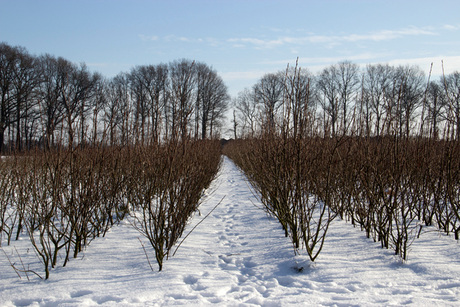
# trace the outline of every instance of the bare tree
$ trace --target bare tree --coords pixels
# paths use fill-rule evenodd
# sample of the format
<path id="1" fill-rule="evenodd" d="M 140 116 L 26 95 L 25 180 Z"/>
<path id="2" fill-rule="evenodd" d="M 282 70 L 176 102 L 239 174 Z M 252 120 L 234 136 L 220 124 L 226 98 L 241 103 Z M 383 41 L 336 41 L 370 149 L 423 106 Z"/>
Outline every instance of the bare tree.
<path id="1" fill-rule="evenodd" d="M 338 85 L 340 96 L 340 102 L 342 121 L 342 128 L 345 134 L 348 128 L 348 123 L 349 111 L 352 107 L 355 97 L 357 93 L 357 89 L 360 81 L 358 75 L 359 71 L 359 67 L 358 65 L 348 61 L 338 63 L 338 70 L 339 76 Z"/>
<path id="2" fill-rule="evenodd" d="M 332 135 L 335 136 L 338 129 L 339 112 L 339 108 L 340 90 L 338 84 L 337 85 L 338 70 L 336 66 L 331 66 L 326 68 L 319 74 L 317 83 L 316 83 L 319 93 L 321 94 L 320 103 L 324 112 L 324 114 L 328 116 L 330 121 L 330 125 L 324 125 L 326 126 L 330 126 Z"/>
<path id="3" fill-rule="evenodd" d="M 321 104 L 324 112 L 330 119 L 330 125 L 332 129 L 332 135 L 336 135 L 341 118 L 342 133 L 346 133 L 349 125 L 348 119 L 350 116 L 349 112 L 356 97 L 359 83 L 359 66 L 348 61 L 344 61 L 326 68 L 320 73 L 317 84 L 318 89 L 322 95 Z"/>
<path id="4" fill-rule="evenodd" d="M 460 140 L 460 72 L 457 71 L 447 76 L 443 76 L 443 84 L 446 95 L 447 100 L 446 111 L 447 120 L 449 124 L 453 125 L 452 133 L 457 141 Z"/>
<path id="5" fill-rule="evenodd" d="M 193 98 L 195 94 L 195 86 L 196 80 L 195 67 L 195 63 L 196 62 L 184 59 L 179 61 L 175 61 L 169 64 L 170 80 L 170 91 L 171 99 L 169 105 L 171 137 L 176 139 L 180 136 L 183 140 L 188 137 L 188 130 L 191 118 L 194 111 Z"/>
<path id="6" fill-rule="evenodd" d="M 102 93 L 101 82 L 102 76 L 98 73 L 89 73 L 87 70 L 86 65 L 82 64 L 80 67 L 80 71 L 77 75 L 77 83 L 80 90 L 81 95 L 77 95 L 77 99 L 81 99 L 82 100 L 78 103 L 79 107 L 78 114 L 79 112 L 79 123 L 80 133 L 79 142 L 82 147 L 87 141 L 87 137 L 88 126 L 86 123 L 86 118 L 91 118 L 91 116 L 97 116 L 94 111 L 96 106 L 100 105 L 100 101 L 102 98 Z M 97 127 L 97 121 L 93 120 L 94 126 Z"/>
<path id="7" fill-rule="evenodd" d="M 314 85 L 314 77 L 306 69 L 302 69 L 296 65 L 296 67 L 287 70 L 284 78 L 283 101 L 283 115 L 284 121 L 282 126 L 286 133 L 288 133 L 295 138 L 298 136 L 306 136 L 311 133 L 312 125 L 316 115 L 316 99 L 317 95 Z"/>
<path id="8" fill-rule="evenodd" d="M 270 131 L 273 131 L 275 127 L 275 122 L 276 114 L 282 102 L 284 86 L 283 81 L 283 72 L 277 73 L 271 73 L 264 75 L 254 87 L 254 93 L 256 101 L 261 105 L 265 123 Z"/>
<path id="9" fill-rule="evenodd" d="M 409 137 L 416 111 L 423 101 L 421 100 L 424 90 L 424 79 L 425 79 L 423 71 L 417 66 L 400 66 L 396 68 L 395 85 L 398 90 L 398 99 L 396 100 L 395 117 L 397 122 L 398 132 L 400 136 Z"/>
<path id="10" fill-rule="evenodd" d="M 121 73 L 108 82 L 106 93 L 107 102 L 105 106 L 103 119 L 108 135 L 110 145 L 112 146 L 116 144 L 127 144 L 129 127 L 128 124 L 130 109 L 129 84 L 127 74 Z"/>
<path id="11" fill-rule="evenodd" d="M 150 109 L 152 137 L 153 142 L 158 142 L 161 134 L 162 115 L 165 104 L 167 100 L 166 97 L 166 87 L 168 83 L 168 66 L 161 64 L 155 66 L 151 65 L 143 66 L 141 70 L 143 78 L 141 79 L 144 83 L 150 105 Z"/>
<path id="12" fill-rule="evenodd" d="M 201 123 L 201 138 L 206 140 L 208 133 L 208 129 L 211 137 L 213 136 L 213 130 L 219 123 L 227 109 L 227 105 L 229 98 L 227 91 L 227 88 L 222 79 L 215 70 L 212 69 L 205 64 L 199 63 L 197 66 L 197 111 L 198 115 L 196 116 Z M 195 129 L 198 130 L 198 122 Z"/>
<path id="13" fill-rule="evenodd" d="M 92 108 L 92 117 L 93 121 L 92 126 L 93 130 L 92 141 L 93 144 L 96 144 L 98 140 L 98 134 L 99 132 L 98 127 L 100 122 L 99 119 L 99 114 L 104 108 L 107 102 L 106 95 L 107 84 L 107 80 L 100 74 L 96 73 L 93 77 L 95 82 L 93 99 L 90 104 Z M 81 120 L 82 126 L 82 132 L 83 130 L 83 120 Z"/>
<path id="14" fill-rule="evenodd" d="M 439 126 L 442 122 L 445 117 L 443 113 L 446 106 L 446 102 L 445 93 L 440 83 L 433 81 L 431 81 L 428 85 L 426 93 L 426 108 L 427 113 L 426 118 L 422 118 L 422 120 L 428 120 L 429 124 L 429 137 L 435 140 L 439 138 Z"/>
<path id="15" fill-rule="evenodd" d="M 16 150 L 21 151 L 23 146 L 23 138 L 28 136 L 28 128 L 30 123 L 35 117 L 34 110 L 36 99 L 35 101 L 34 93 L 39 81 L 39 80 L 36 68 L 36 58 L 28 54 L 28 52 L 23 48 L 16 48 L 16 59 L 14 67 L 14 77 L 13 82 L 15 102 L 14 104 L 16 116 L 15 120 L 16 128 Z M 33 126 L 29 128 L 33 131 Z"/>
<path id="16" fill-rule="evenodd" d="M 77 127 L 75 125 L 77 118 L 80 118 L 80 142 L 83 143 L 85 138 L 85 117 L 90 110 L 89 99 L 93 96 L 96 83 L 97 80 L 92 76 L 87 69 L 86 65 L 82 64 L 78 67 L 64 59 L 58 59 L 60 70 L 60 78 L 62 79 L 63 85 L 61 92 L 62 99 L 65 112 L 65 118 L 67 127 L 69 148 L 74 146 L 75 131 Z"/>
<path id="17" fill-rule="evenodd" d="M 0 152 L 4 152 L 4 142 L 5 132 L 11 124 L 13 120 L 13 113 L 14 109 L 13 102 L 14 97 L 13 94 L 14 66 L 15 52 L 14 48 L 2 42 L 0 45 Z"/>
<path id="18" fill-rule="evenodd" d="M 63 59 L 60 60 L 48 54 L 47 54 L 40 57 L 40 71 L 41 79 L 39 91 L 40 91 L 39 104 L 42 126 L 44 131 L 43 135 L 44 143 L 47 148 L 54 146 L 55 142 L 55 132 L 58 126 L 63 120 L 64 113 L 65 109 L 61 97 L 65 79 L 61 73 L 62 69 L 58 66 L 62 66 L 66 61 Z"/>
<path id="19" fill-rule="evenodd" d="M 366 105 L 366 130 L 370 131 L 371 129 L 370 125 L 373 121 L 373 133 L 378 137 L 382 134 L 383 126 L 382 128 L 385 112 L 385 96 L 389 88 L 392 77 L 393 69 L 388 65 L 377 64 L 375 65 L 368 65 L 364 74 L 363 80 L 364 102 Z"/>
<path id="20" fill-rule="evenodd" d="M 133 94 L 136 118 L 141 121 L 141 133 L 142 135 L 151 133 L 149 139 L 153 141 L 154 143 L 159 141 L 161 133 L 162 116 L 166 101 L 166 87 L 168 83 L 168 66 L 160 64 L 155 66 L 153 65 L 139 66 L 131 70 L 130 77 L 130 82 Z M 144 128 L 147 120 L 150 129 Z"/>
<path id="21" fill-rule="evenodd" d="M 144 140 L 146 135 L 147 129 L 146 125 L 149 117 L 149 104 L 148 102 L 146 86 L 142 79 L 143 78 L 140 66 L 131 70 L 131 72 L 128 76 L 131 96 L 133 100 L 133 109 L 134 113 L 133 124 L 133 132 L 136 139 L 136 143 L 144 144 Z"/>
<path id="22" fill-rule="evenodd" d="M 241 136 L 245 136 L 254 137 L 256 132 L 258 121 L 258 108 L 254 93 L 255 92 L 248 89 L 246 89 L 241 92 L 237 94 L 239 95 L 233 100 L 234 107 L 237 112 L 235 121 L 238 122 L 241 130 Z"/>

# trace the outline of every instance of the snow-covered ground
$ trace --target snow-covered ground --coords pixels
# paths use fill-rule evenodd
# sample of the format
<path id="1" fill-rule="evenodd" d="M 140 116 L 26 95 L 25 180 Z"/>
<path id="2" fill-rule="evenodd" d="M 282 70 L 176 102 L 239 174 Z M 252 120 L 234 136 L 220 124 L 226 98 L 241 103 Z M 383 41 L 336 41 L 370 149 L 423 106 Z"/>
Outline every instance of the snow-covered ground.
<path id="1" fill-rule="evenodd" d="M 148 247 L 147 241 L 126 222 L 115 227 L 103 238 L 99 238 L 92 242 L 80 258 L 71 260 L 67 266 L 52 270 L 49 280 L 43 281 L 32 275 L 30 281 L 19 278 L 9 265 L 4 253 L 0 251 L 0 306 L 114 306 L 153 306 L 174 305 L 201 306 L 215 304 L 227 306 L 248 306 L 252 305 L 275 306 L 303 305 L 312 306 L 386 306 L 391 305 L 438 306 L 460 306 L 460 245 L 453 238 L 440 234 L 433 229 L 425 230 L 420 238 L 413 243 L 407 263 L 401 263 L 390 250 L 381 249 L 379 244 L 365 237 L 365 233 L 338 219 L 332 223 L 324 248 L 314 265 L 310 264 L 305 256 L 294 256 L 293 249 L 277 221 L 267 216 L 249 188 L 244 176 L 230 160 L 225 157 L 220 174 L 211 187 L 200 208 L 200 214 L 196 214 L 186 230 L 185 235 L 198 223 L 222 200 L 221 204 L 191 233 L 179 248 L 175 256 L 167 260 L 162 272 L 151 271 L 139 239 Z M 11 244 L 17 247 L 26 263 L 32 261 L 32 252 L 27 253 L 27 239 Z M 11 256 L 14 247 L 3 246 L 4 250 Z"/>

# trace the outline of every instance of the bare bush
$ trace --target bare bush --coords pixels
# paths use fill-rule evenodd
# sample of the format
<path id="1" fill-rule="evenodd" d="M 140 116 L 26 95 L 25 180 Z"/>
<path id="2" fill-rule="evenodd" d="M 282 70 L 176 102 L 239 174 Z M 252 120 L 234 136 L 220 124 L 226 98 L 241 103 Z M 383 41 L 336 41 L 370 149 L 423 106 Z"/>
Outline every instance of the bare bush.
<path id="1" fill-rule="evenodd" d="M 7 237 L 7 244 L 9 244 L 12 232 L 10 222 L 11 217 L 13 208 L 11 206 L 14 195 L 14 186 L 12 182 L 11 169 L 10 161 L 3 161 L 3 158 L 0 162 L 0 247 L 2 244 L 2 238 L 5 233 Z"/>
<path id="2" fill-rule="evenodd" d="M 220 163 L 220 145 L 215 141 L 207 141 L 195 142 L 185 141 L 177 142 L 173 141 L 165 144 L 146 147 L 142 146 L 134 148 L 131 160 L 133 164 L 128 175 L 130 179 L 129 186 L 128 199 L 132 206 L 133 225 L 142 235 L 146 237 L 153 248 L 160 272 L 163 268 L 164 258 L 168 258 L 171 250 L 181 236 L 190 217 L 197 209 L 203 191 L 210 183 L 216 174 Z"/>

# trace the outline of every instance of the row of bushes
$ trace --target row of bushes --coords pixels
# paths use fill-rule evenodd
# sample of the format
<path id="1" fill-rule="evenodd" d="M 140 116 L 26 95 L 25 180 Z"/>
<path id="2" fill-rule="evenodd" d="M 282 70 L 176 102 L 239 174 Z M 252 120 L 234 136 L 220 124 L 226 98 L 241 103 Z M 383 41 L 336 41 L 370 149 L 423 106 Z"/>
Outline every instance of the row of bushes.
<path id="1" fill-rule="evenodd" d="M 161 271 L 164 257 L 168 257 L 171 250 L 181 236 L 190 217 L 197 209 L 204 189 L 207 188 L 216 175 L 220 165 L 221 157 L 220 143 L 214 141 L 199 141 L 191 143 L 171 143 L 152 152 L 149 148 L 141 147 L 131 160 L 131 171 L 128 198 L 133 207 L 133 226 L 146 237 L 154 249 L 157 262 Z"/>
<path id="2" fill-rule="evenodd" d="M 330 222 L 337 215 L 366 231 L 367 236 L 379 241 L 384 248 L 391 248 L 405 261 L 410 244 L 420 232 L 423 225 L 434 225 L 447 233 L 453 232 L 457 240 L 460 234 L 460 143 L 453 141 L 394 137 L 372 138 L 345 136 L 333 138 L 315 137 L 294 137 L 270 134 L 254 139 L 240 140 L 228 144 L 223 152 L 244 170 L 269 212 L 277 217 L 296 249 L 304 246 L 311 260 L 315 260 L 322 248 Z"/>
<path id="3" fill-rule="evenodd" d="M 71 257 L 75 257 L 96 237 L 105 235 L 109 228 L 127 216 L 132 215 L 132 225 L 148 238 L 154 250 L 160 271 L 163 265 L 163 259 L 181 235 L 190 215 L 196 210 L 203 191 L 209 184 L 218 171 L 220 160 L 220 144 L 215 141 L 183 141 L 147 146 L 121 147 L 103 147 L 67 149 L 59 149 L 45 152 L 37 151 L 18 156 L 4 157 L 0 165 L 0 244 L 10 244 L 12 239 L 19 239 L 21 235 L 27 235 L 44 268 L 44 279 L 49 278 L 50 269 L 56 267 L 60 260 L 64 267 Z"/>
<path id="4" fill-rule="evenodd" d="M 333 198 L 331 187 L 333 183 L 333 159 L 337 159 L 336 150 L 332 143 L 320 138 L 305 140 L 301 142 L 291 138 L 277 136 L 271 134 L 255 139 L 241 140 L 229 143 L 224 149 L 224 153 L 234 161 L 246 174 L 249 180 L 259 193 L 261 200 L 268 212 L 277 218 L 285 231 L 285 235 L 291 238 L 295 252 L 303 245 L 306 249 L 311 260 L 315 260 L 321 251 L 329 225 L 335 216 L 331 202 Z"/>
<path id="5" fill-rule="evenodd" d="M 342 218 L 346 218 L 366 231 L 367 236 L 381 242 L 382 247 L 391 248 L 405 261 L 410 244 L 420 233 L 423 226 L 434 226 L 447 234 L 453 233 L 458 241 L 460 233 L 460 160 L 460 143 L 456 141 L 411 138 L 403 139 L 391 138 L 365 140 L 357 138 L 351 138 L 340 148 L 341 162 L 336 170 L 336 188 L 338 196 L 336 210 Z"/>

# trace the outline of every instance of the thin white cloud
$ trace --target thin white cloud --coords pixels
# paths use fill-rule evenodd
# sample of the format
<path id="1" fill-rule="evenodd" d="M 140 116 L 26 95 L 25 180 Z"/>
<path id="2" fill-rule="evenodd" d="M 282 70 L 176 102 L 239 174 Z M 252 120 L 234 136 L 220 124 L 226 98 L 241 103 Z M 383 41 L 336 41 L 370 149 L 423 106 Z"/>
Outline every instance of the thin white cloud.
<path id="1" fill-rule="evenodd" d="M 192 40 L 192 39 L 185 37 L 177 37 L 177 40 L 184 42 L 191 42 Z M 194 41 L 198 41 L 200 40 L 196 40 Z"/>
<path id="2" fill-rule="evenodd" d="M 248 44 L 253 45 L 255 48 L 260 49 L 272 48 L 278 46 L 282 45 L 287 42 L 285 40 L 289 38 L 283 38 L 279 39 L 269 40 L 254 38 L 232 38 L 227 40 L 228 42 L 232 43 L 234 47 L 244 47 Z"/>
<path id="3" fill-rule="evenodd" d="M 433 65 L 431 74 L 435 77 L 442 76 L 443 72 L 447 75 L 456 71 L 460 71 L 460 56 L 435 56 L 431 57 L 410 58 L 406 59 L 394 59 L 387 62 L 391 65 L 417 65 L 428 74 L 432 63 Z"/>
<path id="4" fill-rule="evenodd" d="M 139 34 L 140 39 L 144 41 L 155 41 L 162 40 L 170 42 L 197 43 L 207 43 L 213 46 L 217 46 L 225 42 L 230 44 L 235 48 L 239 48 L 252 47 L 256 49 L 271 49 L 287 45 L 296 46 L 303 46 L 307 44 L 323 44 L 329 48 L 335 47 L 339 44 L 346 42 L 385 41 L 409 36 L 428 35 L 437 35 L 434 31 L 428 28 L 409 27 L 396 30 L 384 30 L 363 34 L 325 35 L 320 35 L 309 33 L 303 36 L 283 36 L 275 38 L 239 37 L 229 38 L 225 40 L 210 37 L 204 38 L 199 38 L 171 35 L 160 37 L 153 35 L 149 35 Z M 442 28 L 447 28 L 451 29 L 456 26 L 450 25 L 446 25 Z"/>
<path id="5" fill-rule="evenodd" d="M 227 81 L 236 80 L 250 80 L 257 79 L 261 77 L 269 71 L 261 70 L 255 70 L 253 71 L 239 71 L 225 72 L 221 72 L 220 75 L 223 79 Z"/>
<path id="6" fill-rule="evenodd" d="M 139 38 L 143 41 L 156 41 L 160 38 L 159 37 L 154 35 L 152 36 L 142 34 L 138 34 Z"/>
<path id="7" fill-rule="evenodd" d="M 391 30 L 384 30 L 372 33 L 362 35 L 354 34 L 344 36 L 340 37 L 335 37 L 336 40 L 351 42 L 366 41 L 383 41 L 395 39 L 400 38 L 405 36 L 428 35 L 434 35 L 433 32 L 417 29 L 404 29 L 402 30 L 393 31 Z"/>
<path id="8" fill-rule="evenodd" d="M 348 56 L 345 55 L 328 57 L 305 57 L 299 56 L 298 61 L 299 65 L 309 66 L 311 65 L 326 64 L 328 65 L 340 62 L 345 60 L 349 61 L 358 62 L 366 62 L 373 61 L 380 58 L 388 56 L 388 54 L 382 53 L 373 53 L 367 52 L 369 53 L 364 53 L 356 54 Z M 279 65 L 287 65 L 288 63 L 291 65 L 296 63 L 297 58 L 288 59 L 280 60 L 265 62 L 262 64 Z"/>
<path id="9" fill-rule="evenodd" d="M 200 38 L 181 36 L 171 35 L 167 35 L 160 38 L 158 38 L 158 40 L 162 40 L 168 42 L 173 42 L 194 43 L 205 43 L 216 46 L 219 42 L 220 41 L 212 37 Z"/>
<path id="10" fill-rule="evenodd" d="M 310 41 L 310 37 L 292 37 L 286 36 L 288 37 L 281 37 L 276 39 L 272 39 L 246 38 L 231 38 L 226 41 L 233 44 L 233 46 L 244 47 L 248 45 L 251 45 L 258 49 L 268 49 L 288 44 L 298 45 L 302 45 Z"/>
<path id="11" fill-rule="evenodd" d="M 327 35 L 318 35 L 310 34 L 306 36 L 294 37 L 291 36 L 279 37 L 275 39 L 265 39 L 245 37 L 243 38 L 229 38 L 227 41 L 236 45 L 241 46 L 251 45 L 258 49 L 268 49 L 287 44 L 299 45 L 303 45 L 307 43 L 312 43 L 317 44 L 321 43 L 326 44 L 336 44 L 342 42 L 382 41 L 390 40 L 408 36 L 431 35 L 436 35 L 436 32 L 426 28 L 410 27 L 397 30 L 383 30 L 366 34 Z"/>
<path id="12" fill-rule="evenodd" d="M 443 29 L 451 31 L 455 31 L 460 29 L 460 26 L 459 25 L 455 25 L 445 24 L 443 27 Z"/>

